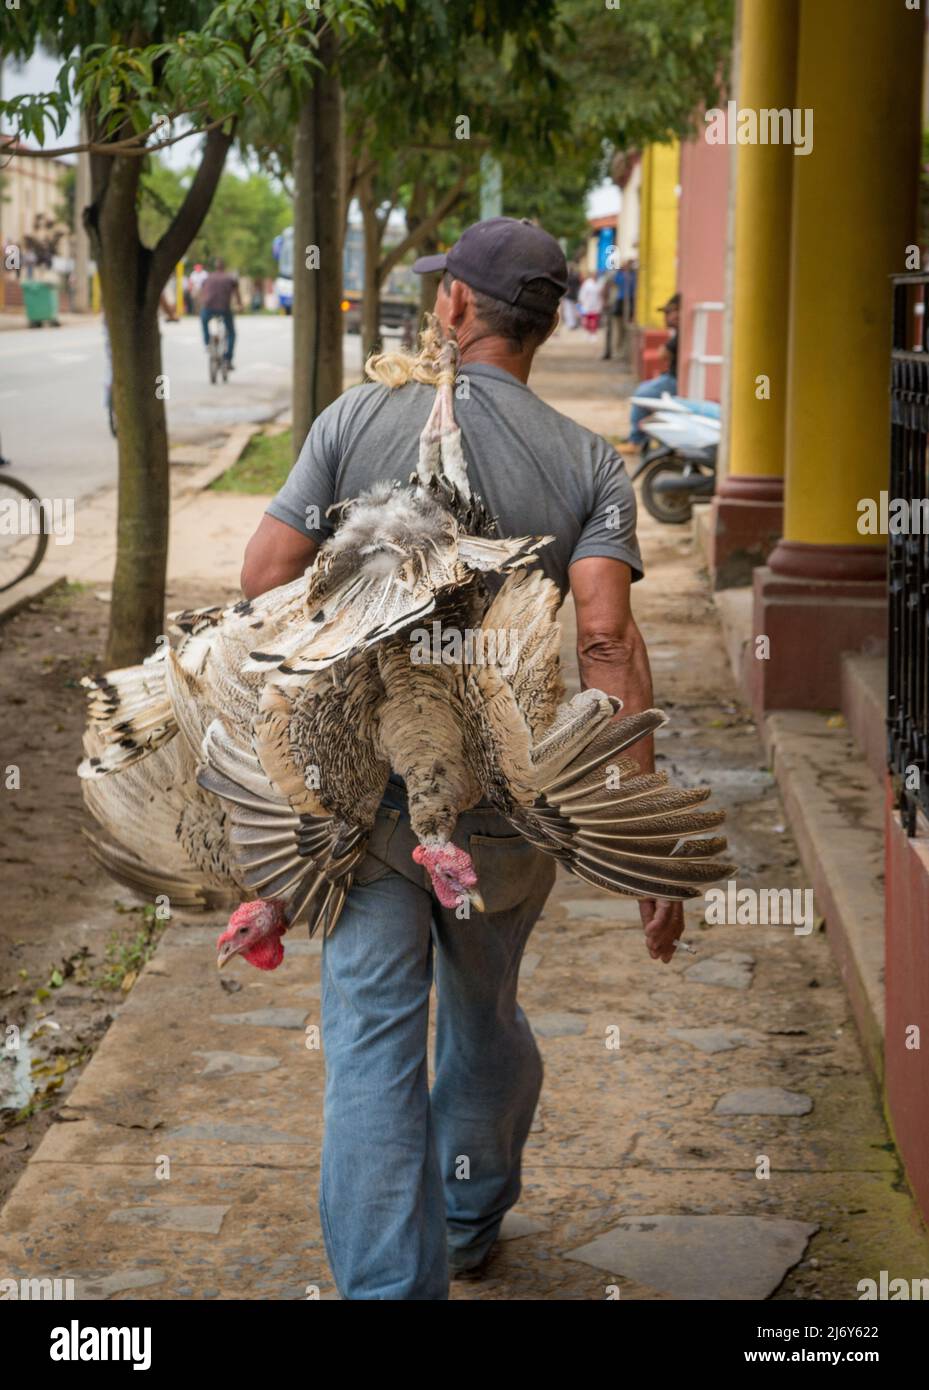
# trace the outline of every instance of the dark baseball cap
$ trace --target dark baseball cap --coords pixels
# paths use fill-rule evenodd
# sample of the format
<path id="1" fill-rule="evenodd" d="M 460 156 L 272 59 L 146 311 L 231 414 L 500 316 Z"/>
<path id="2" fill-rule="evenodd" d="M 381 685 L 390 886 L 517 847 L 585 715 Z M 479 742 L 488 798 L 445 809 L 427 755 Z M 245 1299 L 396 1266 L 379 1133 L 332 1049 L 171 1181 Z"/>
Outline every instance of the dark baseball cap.
<path id="1" fill-rule="evenodd" d="M 553 312 L 567 288 L 567 264 L 559 242 L 542 228 L 526 219 L 496 217 L 470 225 L 448 252 L 419 258 L 412 267 L 417 274 L 446 271 L 472 288 L 511 305 Z M 527 281 L 545 280 L 551 289 L 526 288 Z"/>

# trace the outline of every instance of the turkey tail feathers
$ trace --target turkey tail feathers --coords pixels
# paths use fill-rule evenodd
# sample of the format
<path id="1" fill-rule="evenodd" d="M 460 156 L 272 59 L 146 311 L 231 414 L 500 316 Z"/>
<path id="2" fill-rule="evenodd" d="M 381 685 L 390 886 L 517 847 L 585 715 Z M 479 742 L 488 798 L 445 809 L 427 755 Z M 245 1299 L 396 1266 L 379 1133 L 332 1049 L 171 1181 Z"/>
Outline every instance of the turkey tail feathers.
<path id="1" fill-rule="evenodd" d="M 224 909 L 236 905 L 241 899 L 241 894 L 233 888 L 225 889 L 205 885 L 201 878 L 187 877 L 166 873 L 165 868 L 152 869 L 125 847 L 84 826 L 83 832 L 89 843 L 91 856 L 113 879 L 143 899 L 150 901 L 160 895 L 166 895 L 173 909 Z"/>
<path id="2" fill-rule="evenodd" d="M 79 765 L 78 774 L 82 779 L 94 779 L 125 768 L 145 757 L 173 737 L 178 728 L 166 683 L 167 645 L 163 646 L 140 665 L 115 670 L 100 676 L 83 678 L 81 684 L 87 689 L 88 725 L 84 740 L 86 756 Z"/>
<path id="3" fill-rule="evenodd" d="M 578 719 L 562 718 L 555 732 L 533 749 L 533 763 L 539 762 L 538 754 L 566 739 L 570 748 L 576 743 L 578 725 L 587 720 L 584 746 L 567 761 L 556 755 L 557 774 L 541 784 L 536 805 L 525 809 L 530 819 L 537 815 L 543 834 L 556 840 L 557 856 L 577 877 L 609 891 L 643 897 L 685 899 L 697 896 L 705 884 L 732 873 L 732 866 L 716 857 L 726 849 L 725 838 L 691 839 L 686 837 L 721 824 L 725 813 L 691 810 L 710 795 L 710 787 L 668 788 L 665 774 L 644 774 L 622 753 L 666 722 L 662 710 L 648 710 L 617 720 L 598 719 L 595 702 L 600 692 L 588 691 L 571 703 L 580 706 Z M 543 837 L 532 838 L 537 847 L 545 848 Z"/>
<path id="4" fill-rule="evenodd" d="M 686 899 L 700 895 L 704 885 L 731 874 L 732 866 L 717 857 L 727 848 L 724 837 L 690 838 L 723 822 L 724 812 L 693 809 L 710 796 L 710 787 L 669 788 L 665 773 L 643 773 L 625 751 L 666 722 L 661 710 L 649 710 L 619 719 L 612 716 L 619 702 L 595 690 L 587 690 L 563 707 L 547 734 L 532 748 L 531 761 L 537 773 L 534 801 L 511 804 L 505 810 L 515 827 L 536 847 L 552 855 L 579 878 L 609 892 L 647 898 Z"/>

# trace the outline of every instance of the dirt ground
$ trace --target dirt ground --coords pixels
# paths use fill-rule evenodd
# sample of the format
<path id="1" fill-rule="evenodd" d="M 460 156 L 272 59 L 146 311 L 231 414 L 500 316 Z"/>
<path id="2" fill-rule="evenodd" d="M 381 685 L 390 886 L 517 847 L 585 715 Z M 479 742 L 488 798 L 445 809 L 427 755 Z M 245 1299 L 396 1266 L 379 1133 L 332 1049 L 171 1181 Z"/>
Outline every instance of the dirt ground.
<path id="1" fill-rule="evenodd" d="M 157 926 L 150 913 L 95 866 L 81 830 L 84 809 L 76 769 L 84 720 L 82 676 L 101 671 L 109 612 L 103 589 L 69 585 L 0 624 L 0 704 L 7 712 L 0 756 L 0 873 L 5 911 L 0 916 L 0 1017 L 5 1041 L 10 1027 L 20 1030 L 20 1048 L 0 1047 L 0 1206 L 4 1201 L 106 1031 L 157 940 Z M 216 593 L 185 590 L 168 596 L 169 609 L 216 600 Z"/>

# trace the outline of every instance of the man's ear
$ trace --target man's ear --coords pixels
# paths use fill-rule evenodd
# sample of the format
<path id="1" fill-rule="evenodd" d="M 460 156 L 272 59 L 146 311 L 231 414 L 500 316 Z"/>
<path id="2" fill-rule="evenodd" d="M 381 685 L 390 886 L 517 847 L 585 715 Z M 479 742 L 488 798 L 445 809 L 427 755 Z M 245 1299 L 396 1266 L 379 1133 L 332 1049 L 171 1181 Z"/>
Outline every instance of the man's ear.
<path id="1" fill-rule="evenodd" d="M 452 327 L 458 329 L 473 316 L 473 301 L 471 288 L 463 282 L 453 279 L 449 293 L 449 322 Z"/>

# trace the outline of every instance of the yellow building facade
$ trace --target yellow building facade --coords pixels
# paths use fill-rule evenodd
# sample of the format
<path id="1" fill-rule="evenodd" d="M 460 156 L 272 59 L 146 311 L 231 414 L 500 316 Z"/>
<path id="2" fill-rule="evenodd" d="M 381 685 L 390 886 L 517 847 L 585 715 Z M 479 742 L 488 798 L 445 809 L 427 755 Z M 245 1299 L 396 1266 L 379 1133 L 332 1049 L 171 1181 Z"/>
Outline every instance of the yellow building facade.
<path id="1" fill-rule="evenodd" d="M 641 327 L 664 328 L 664 319 L 659 310 L 677 289 L 678 208 L 678 192 L 680 153 L 679 143 L 675 141 L 667 144 L 648 146 L 643 154 L 640 199 L 639 248 L 639 274 L 636 301 L 636 322 Z"/>

